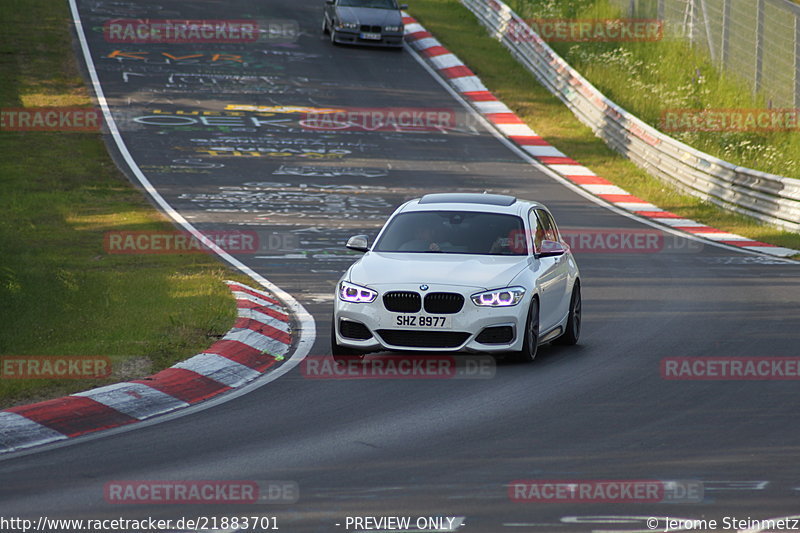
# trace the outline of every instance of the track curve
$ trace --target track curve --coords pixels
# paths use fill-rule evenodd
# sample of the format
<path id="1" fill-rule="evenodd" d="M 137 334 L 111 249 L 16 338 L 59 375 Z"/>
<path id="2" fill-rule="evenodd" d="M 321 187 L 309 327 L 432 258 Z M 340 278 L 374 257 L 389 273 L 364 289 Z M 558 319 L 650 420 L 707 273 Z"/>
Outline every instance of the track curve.
<path id="1" fill-rule="evenodd" d="M 770 517 L 793 514 L 800 477 L 793 467 L 800 455 L 796 425 L 797 388 L 792 381 L 668 381 L 659 376 L 661 359 L 680 356 L 797 356 L 800 290 L 798 267 L 710 247 L 697 249 L 670 235 L 669 245 L 653 253 L 576 253 L 583 277 L 584 333 L 577 349 L 546 347 L 532 366 L 500 364 L 491 380 L 311 380 L 295 370 L 266 386 L 215 407 L 153 426 L 0 461 L 0 500 L 4 515 L 84 518 L 264 514 L 277 516 L 282 531 L 338 531 L 347 515 L 465 516 L 464 531 L 645 531 L 642 521 L 590 524 L 587 516 Z M 236 258 L 295 297 L 314 316 L 319 334 L 309 354 L 327 355 L 331 296 L 336 279 L 353 258 L 340 247 L 346 235 L 375 234 L 383 219 L 403 200 L 430 192 L 488 190 L 541 200 L 553 210 L 563 230 L 642 230 L 642 225 L 590 202 L 527 164 L 478 124 L 464 119 L 464 111 L 409 53 L 331 46 L 318 30 L 322 5 L 312 1 L 113 2 L 77 1 L 104 93 L 134 159 L 166 201 L 199 230 L 258 229 L 282 242 Z M 115 480 L 292 479 L 301 489 L 298 503 L 277 506 L 110 504 L 104 498 L 104 485 Z M 295 42 L 175 45 L 109 43 L 97 29 L 114 17 L 293 20 L 301 31 Z M 705 482 L 705 500 L 691 504 L 514 503 L 508 498 L 507 485 L 515 479 L 690 479 Z M 445 109 L 459 118 L 458 130 L 405 133 L 359 129 L 322 133 L 298 126 L 297 117 L 278 106 Z"/>

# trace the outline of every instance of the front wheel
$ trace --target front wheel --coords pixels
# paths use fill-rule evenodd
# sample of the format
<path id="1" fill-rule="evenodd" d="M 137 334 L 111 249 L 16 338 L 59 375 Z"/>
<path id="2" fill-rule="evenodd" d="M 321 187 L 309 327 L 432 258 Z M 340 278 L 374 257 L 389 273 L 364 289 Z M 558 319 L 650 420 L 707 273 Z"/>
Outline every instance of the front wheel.
<path id="1" fill-rule="evenodd" d="M 337 42 L 336 39 L 336 32 L 332 26 L 329 30 L 330 40 L 331 44 L 335 46 L 339 44 Z"/>
<path id="2" fill-rule="evenodd" d="M 535 359 L 538 350 L 539 330 L 539 302 L 537 297 L 534 297 L 530 306 L 526 323 L 522 350 L 513 355 L 513 359 L 518 362 L 526 363 L 531 362 Z"/>
<path id="3" fill-rule="evenodd" d="M 322 32 L 323 34 L 327 34 L 328 32 L 327 19 L 324 15 L 323 17 L 322 24 Z"/>
<path id="4" fill-rule="evenodd" d="M 554 343 L 562 345 L 575 345 L 579 341 L 581 326 L 581 318 L 582 307 L 580 285 L 576 280 L 571 297 L 569 311 L 569 315 L 564 334 L 555 340 Z"/>

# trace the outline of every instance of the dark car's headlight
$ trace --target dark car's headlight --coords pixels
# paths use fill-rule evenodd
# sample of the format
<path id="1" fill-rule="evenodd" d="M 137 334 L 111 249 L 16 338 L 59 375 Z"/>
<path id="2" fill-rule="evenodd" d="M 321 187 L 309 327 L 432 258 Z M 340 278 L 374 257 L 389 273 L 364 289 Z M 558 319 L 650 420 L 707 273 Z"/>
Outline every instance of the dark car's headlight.
<path id="1" fill-rule="evenodd" d="M 337 25 L 338 30 L 339 29 L 348 29 L 353 30 L 358 29 L 359 25 L 358 23 L 352 22 L 345 22 L 339 21 Z"/>
<path id="2" fill-rule="evenodd" d="M 398 32 L 402 30 L 402 26 L 385 26 L 384 29 L 384 31 L 389 32 Z"/>
<path id="3" fill-rule="evenodd" d="M 339 298 L 343 301 L 353 303 L 369 303 L 375 300 L 378 293 L 375 291 L 365 287 L 344 281 L 341 281 L 339 287 Z"/>
<path id="4" fill-rule="evenodd" d="M 526 290 L 522 287 L 511 287 L 509 288 L 497 289 L 474 294 L 471 297 L 472 302 L 477 306 L 490 307 L 500 307 L 515 306 L 524 297 Z"/>

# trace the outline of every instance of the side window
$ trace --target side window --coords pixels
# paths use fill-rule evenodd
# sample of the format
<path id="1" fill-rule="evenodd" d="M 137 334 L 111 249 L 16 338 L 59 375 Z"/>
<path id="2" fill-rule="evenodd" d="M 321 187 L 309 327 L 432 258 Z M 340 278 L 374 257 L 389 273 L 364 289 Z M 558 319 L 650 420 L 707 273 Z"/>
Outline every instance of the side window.
<path id="1" fill-rule="evenodd" d="M 538 219 L 538 227 L 536 237 L 541 244 L 541 240 L 559 241 L 558 231 L 555 226 L 555 223 L 552 218 L 547 212 L 540 209 L 536 209 L 535 212 Z M 537 251 L 539 248 L 537 244 Z"/>
<path id="2" fill-rule="evenodd" d="M 546 232 L 546 239 L 557 242 L 561 242 L 560 235 L 556 224 L 551 214 L 547 212 L 539 210 L 539 213 L 543 220 L 545 226 L 547 227 Z"/>
<path id="3" fill-rule="evenodd" d="M 529 214 L 529 220 L 531 235 L 533 243 L 533 252 L 538 253 L 541 248 L 541 242 L 544 238 L 544 230 L 537 215 L 535 210 L 531 210 Z"/>

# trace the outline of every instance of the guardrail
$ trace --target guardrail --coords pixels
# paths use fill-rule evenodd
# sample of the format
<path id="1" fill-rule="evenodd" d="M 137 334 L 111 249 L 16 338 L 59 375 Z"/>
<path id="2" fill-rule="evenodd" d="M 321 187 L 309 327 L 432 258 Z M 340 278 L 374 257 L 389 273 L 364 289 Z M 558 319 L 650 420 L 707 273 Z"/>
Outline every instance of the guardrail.
<path id="1" fill-rule="evenodd" d="M 460 0 L 478 19 L 546 88 L 564 102 L 572 112 L 610 146 L 656 177 L 688 193 L 722 207 L 790 231 L 800 232 L 800 180 L 766 173 L 735 165 L 695 149 L 659 131 L 626 111 L 607 98 L 557 54 L 510 8 L 500 0 Z"/>

